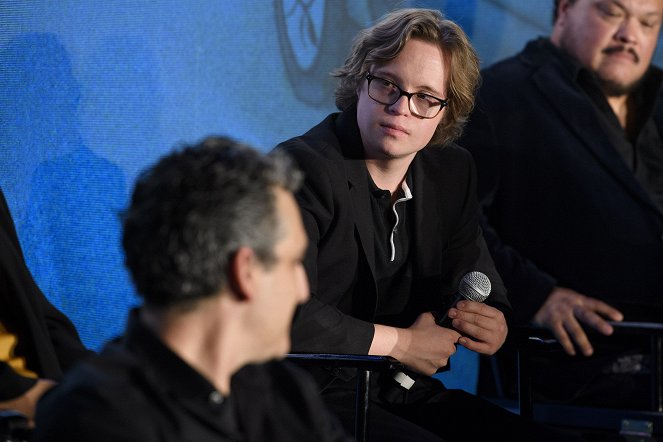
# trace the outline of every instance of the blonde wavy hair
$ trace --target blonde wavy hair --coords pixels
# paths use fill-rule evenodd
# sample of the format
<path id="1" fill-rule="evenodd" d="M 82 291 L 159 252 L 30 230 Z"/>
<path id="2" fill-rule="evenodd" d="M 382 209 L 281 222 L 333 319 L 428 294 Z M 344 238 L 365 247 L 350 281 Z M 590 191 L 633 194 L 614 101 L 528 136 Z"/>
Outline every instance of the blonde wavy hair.
<path id="1" fill-rule="evenodd" d="M 453 21 L 445 19 L 439 11 L 428 9 L 408 8 L 394 11 L 386 15 L 372 27 L 362 30 L 355 39 L 350 53 L 342 66 L 331 74 L 340 79 L 335 92 L 337 108 L 344 110 L 357 102 L 359 86 L 373 65 L 386 62 L 395 58 L 410 39 L 417 39 L 437 44 L 443 52 L 448 73 L 447 97 L 448 103 L 444 115 L 431 140 L 432 144 L 444 144 L 458 138 L 461 134 L 468 117 L 473 108 L 476 92 L 480 82 L 480 68 L 477 54 L 463 30 Z"/>

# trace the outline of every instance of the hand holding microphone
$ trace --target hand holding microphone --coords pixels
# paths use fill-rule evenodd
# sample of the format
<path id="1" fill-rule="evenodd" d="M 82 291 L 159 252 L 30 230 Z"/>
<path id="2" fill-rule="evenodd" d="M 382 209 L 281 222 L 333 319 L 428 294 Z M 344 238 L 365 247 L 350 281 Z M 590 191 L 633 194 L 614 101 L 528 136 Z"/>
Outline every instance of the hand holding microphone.
<path id="1" fill-rule="evenodd" d="M 427 320 L 425 316 L 421 316 L 410 329 L 414 329 L 430 330 L 431 334 L 443 332 L 437 326 L 442 325 L 448 329 L 444 333 L 451 333 L 455 334 L 454 343 L 459 335 L 451 326 L 452 319 L 448 315 L 448 309 L 455 306 L 459 300 L 472 300 L 477 302 L 474 306 L 470 306 L 470 310 L 476 309 L 476 305 L 479 305 L 485 309 L 494 310 L 501 315 L 501 312 L 486 305 L 478 304 L 484 301 L 490 293 L 491 287 L 490 281 L 486 275 L 480 272 L 469 272 L 461 280 L 457 296 L 447 305 L 449 306 L 445 312 L 435 320 L 436 325 L 433 324 L 432 317 L 428 313 L 429 319 Z M 407 390 L 414 384 L 414 378 L 403 372 L 396 372 L 393 377 L 396 382 L 403 388 Z M 424 373 L 434 373 L 436 368 L 441 366 L 439 361 L 435 366 L 420 371 Z M 470 319 L 472 313 L 460 312 L 458 314 L 459 319 Z M 456 350 L 452 347 L 451 350 L 444 350 L 443 353 L 447 355 L 453 354 Z M 434 344 L 426 338 L 425 342 L 421 342 L 419 346 L 426 344 Z M 467 338 L 460 337 L 458 342 L 465 345 L 462 340 Z M 430 329 L 425 325 L 426 321 L 430 321 Z M 471 333 L 465 333 L 469 336 L 475 338 Z M 465 332 L 462 328 L 457 331 Z M 416 356 L 422 358 L 423 354 Z M 434 329 L 439 330 L 434 333 Z M 406 363 L 409 361 L 400 361 Z M 465 346 L 471 349 L 470 346 Z"/>
<path id="2" fill-rule="evenodd" d="M 451 328 L 451 323 L 453 318 L 449 318 L 449 309 L 456 306 L 459 301 L 464 299 L 475 302 L 482 303 L 487 299 L 490 294 L 491 288 L 491 283 L 489 279 L 483 272 L 473 271 L 464 275 L 460 282 L 457 295 L 453 298 L 452 302 L 448 304 L 442 316 L 436 318 L 436 323 L 441 326 Z"/>
<path id="3" fill-rule="evenodd" d="M 490 293 L 490 281 L 482 272 L 470 272 L 464 276 L 460 284 L 458 295 L 452 304 L 453 311 L 447 310 L 439 319 L 437 323 L 445 327 L 452 327 L 452 321 L 457 319 L 456 324 L 453 328 L 462 334 L 458 342 L 468 349 L 484 355 L 492 355 L 503 345 L 508 331 L 506 321 L 502 312 L 495 308 L 483 303 Z M 457 304 L 459 300 L 467 300 L 476 302 L 462 302 L 462 308 Z"/>

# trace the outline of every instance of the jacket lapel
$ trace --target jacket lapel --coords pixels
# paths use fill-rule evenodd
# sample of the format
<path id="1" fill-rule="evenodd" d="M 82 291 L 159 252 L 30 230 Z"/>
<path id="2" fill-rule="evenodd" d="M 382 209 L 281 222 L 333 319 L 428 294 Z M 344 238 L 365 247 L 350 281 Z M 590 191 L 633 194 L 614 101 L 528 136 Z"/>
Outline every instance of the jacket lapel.
<path id="1" fill-rule="evenodd" d="M 603 128 L 592 104 L 578 88 L 560 83 L 559 69 L 563 68 L 556 63 L 545 63 L 533 74 L 533 81 L 540 92 L 551 104 L 562 120 L 578 139 L 582 141 L 582 145 L 592 154 L 598 164 L 602 167 L 615 179 L 635 198 L 656 211 L 658 211 L 649 197 L 622 159 Z M 532 57 L 529 61 L 537 62 L 536 57 Z M 564 83 L 567 76 L 562 76 Z"/>
<path id="2" fill-rule="evenodd" d="M 428 146 L 416 155 L 411 166 L 412 180 L 413 184 L 412 188 L 414 208 L 414 224 L 412 228 L 413 247 L 410 254 L 413 258 L 415 275 L 434 275 L 439 273 L 440 261 L 434 257 L 439 255 L 439 251 L 442 250 L 441 238 L 439 234 L 433 234 L 443 230 L 440 225 L 445 219 L 441 212 L 439 201 L 444 196 L 441 192 L 435 195 L 440 186 L 431 179 L 436 175 L 432 173 L 426 173 L 424 170 L 426 166 L 425 159 L 426 154 L 425 149 L 435 149 L 435 146 Z M 440 181 L 445 178 L 437 176 Z"/>
<path id="3" fill-rule="evenodd" d="M 357 239 L 370 269 L 373 282 L 375 285 L 375 255 L 373 245 L 373 232 L 371 211 L 366 208 L 370 201 L 370 192 L 368 184 L 368 173 L 364 159 L 364 150 L 359 129 L 357 125 L 356 105 L 353 106 L 340 114 L 337 122 L 336 132 L 339 138 L 344 164 L 345 171 L 348 181 L 348 190 L 355 223 Z"/>
<path id="4" fill-rule="evenodd" d="M 373 233 L 371 213 L 366 207 L 370 200 L 370 192 L 368 186 L 368 176 L 366 167 L 363 160 L 345 158 L 345 167 L 348 180 L 348 188 L 352 205 L 357 233 L 360 244 L 365 255 L 373 276 L 375 275 L 375 257 L 373 245 Z"/>

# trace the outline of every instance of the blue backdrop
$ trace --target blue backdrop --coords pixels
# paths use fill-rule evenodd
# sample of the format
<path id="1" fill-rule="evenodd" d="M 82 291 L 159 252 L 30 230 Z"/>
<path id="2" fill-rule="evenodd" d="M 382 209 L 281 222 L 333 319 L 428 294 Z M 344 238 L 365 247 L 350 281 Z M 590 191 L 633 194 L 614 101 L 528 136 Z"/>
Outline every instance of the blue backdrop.
<path id="1" fill-rule="evenodd" d="M 290 137 L 303 132 L 334 110 L 331 70 L 341 64 L 357 31 L 395 6 L 421 6 L 439 8 L 462 25 L 476 46 L 485 65 L 518 51 L 528 39 L 549 32 L 552 0 L 457 0 L 423 1 L 379 0 L 186 0 L 116 0 L 108 3 L 89 0 L 48 1 L 0 0 L 0 183 L 11 208 L 28 264 L 45 295 L 74 321 L 86 345 L 97 350 L 105 340 L 121 332 L 128 308 L 138 302 L 122 262 L 119 216 L 138 172 L 179 143 L 195 141 L 208 134 L 227 134 L 265 150 Z M 460 352 L 448 383 L 472 390 L 476 367 L 474 357 Z"/>

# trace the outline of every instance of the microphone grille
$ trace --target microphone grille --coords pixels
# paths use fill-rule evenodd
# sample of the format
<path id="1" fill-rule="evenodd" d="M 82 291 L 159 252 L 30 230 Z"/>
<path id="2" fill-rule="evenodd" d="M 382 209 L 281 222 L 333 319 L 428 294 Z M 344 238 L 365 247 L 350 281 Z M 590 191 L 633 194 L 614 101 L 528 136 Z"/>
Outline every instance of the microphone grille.
<path id="1" fill-rule="evenodd" d="M 489 295 L 491 290 L 491 284 L 489 279 L 483 272 L 473 271 L 464 275 L 459 286 L 459 293 L 466 299 L 477 302 L 484 302 Z"/>

